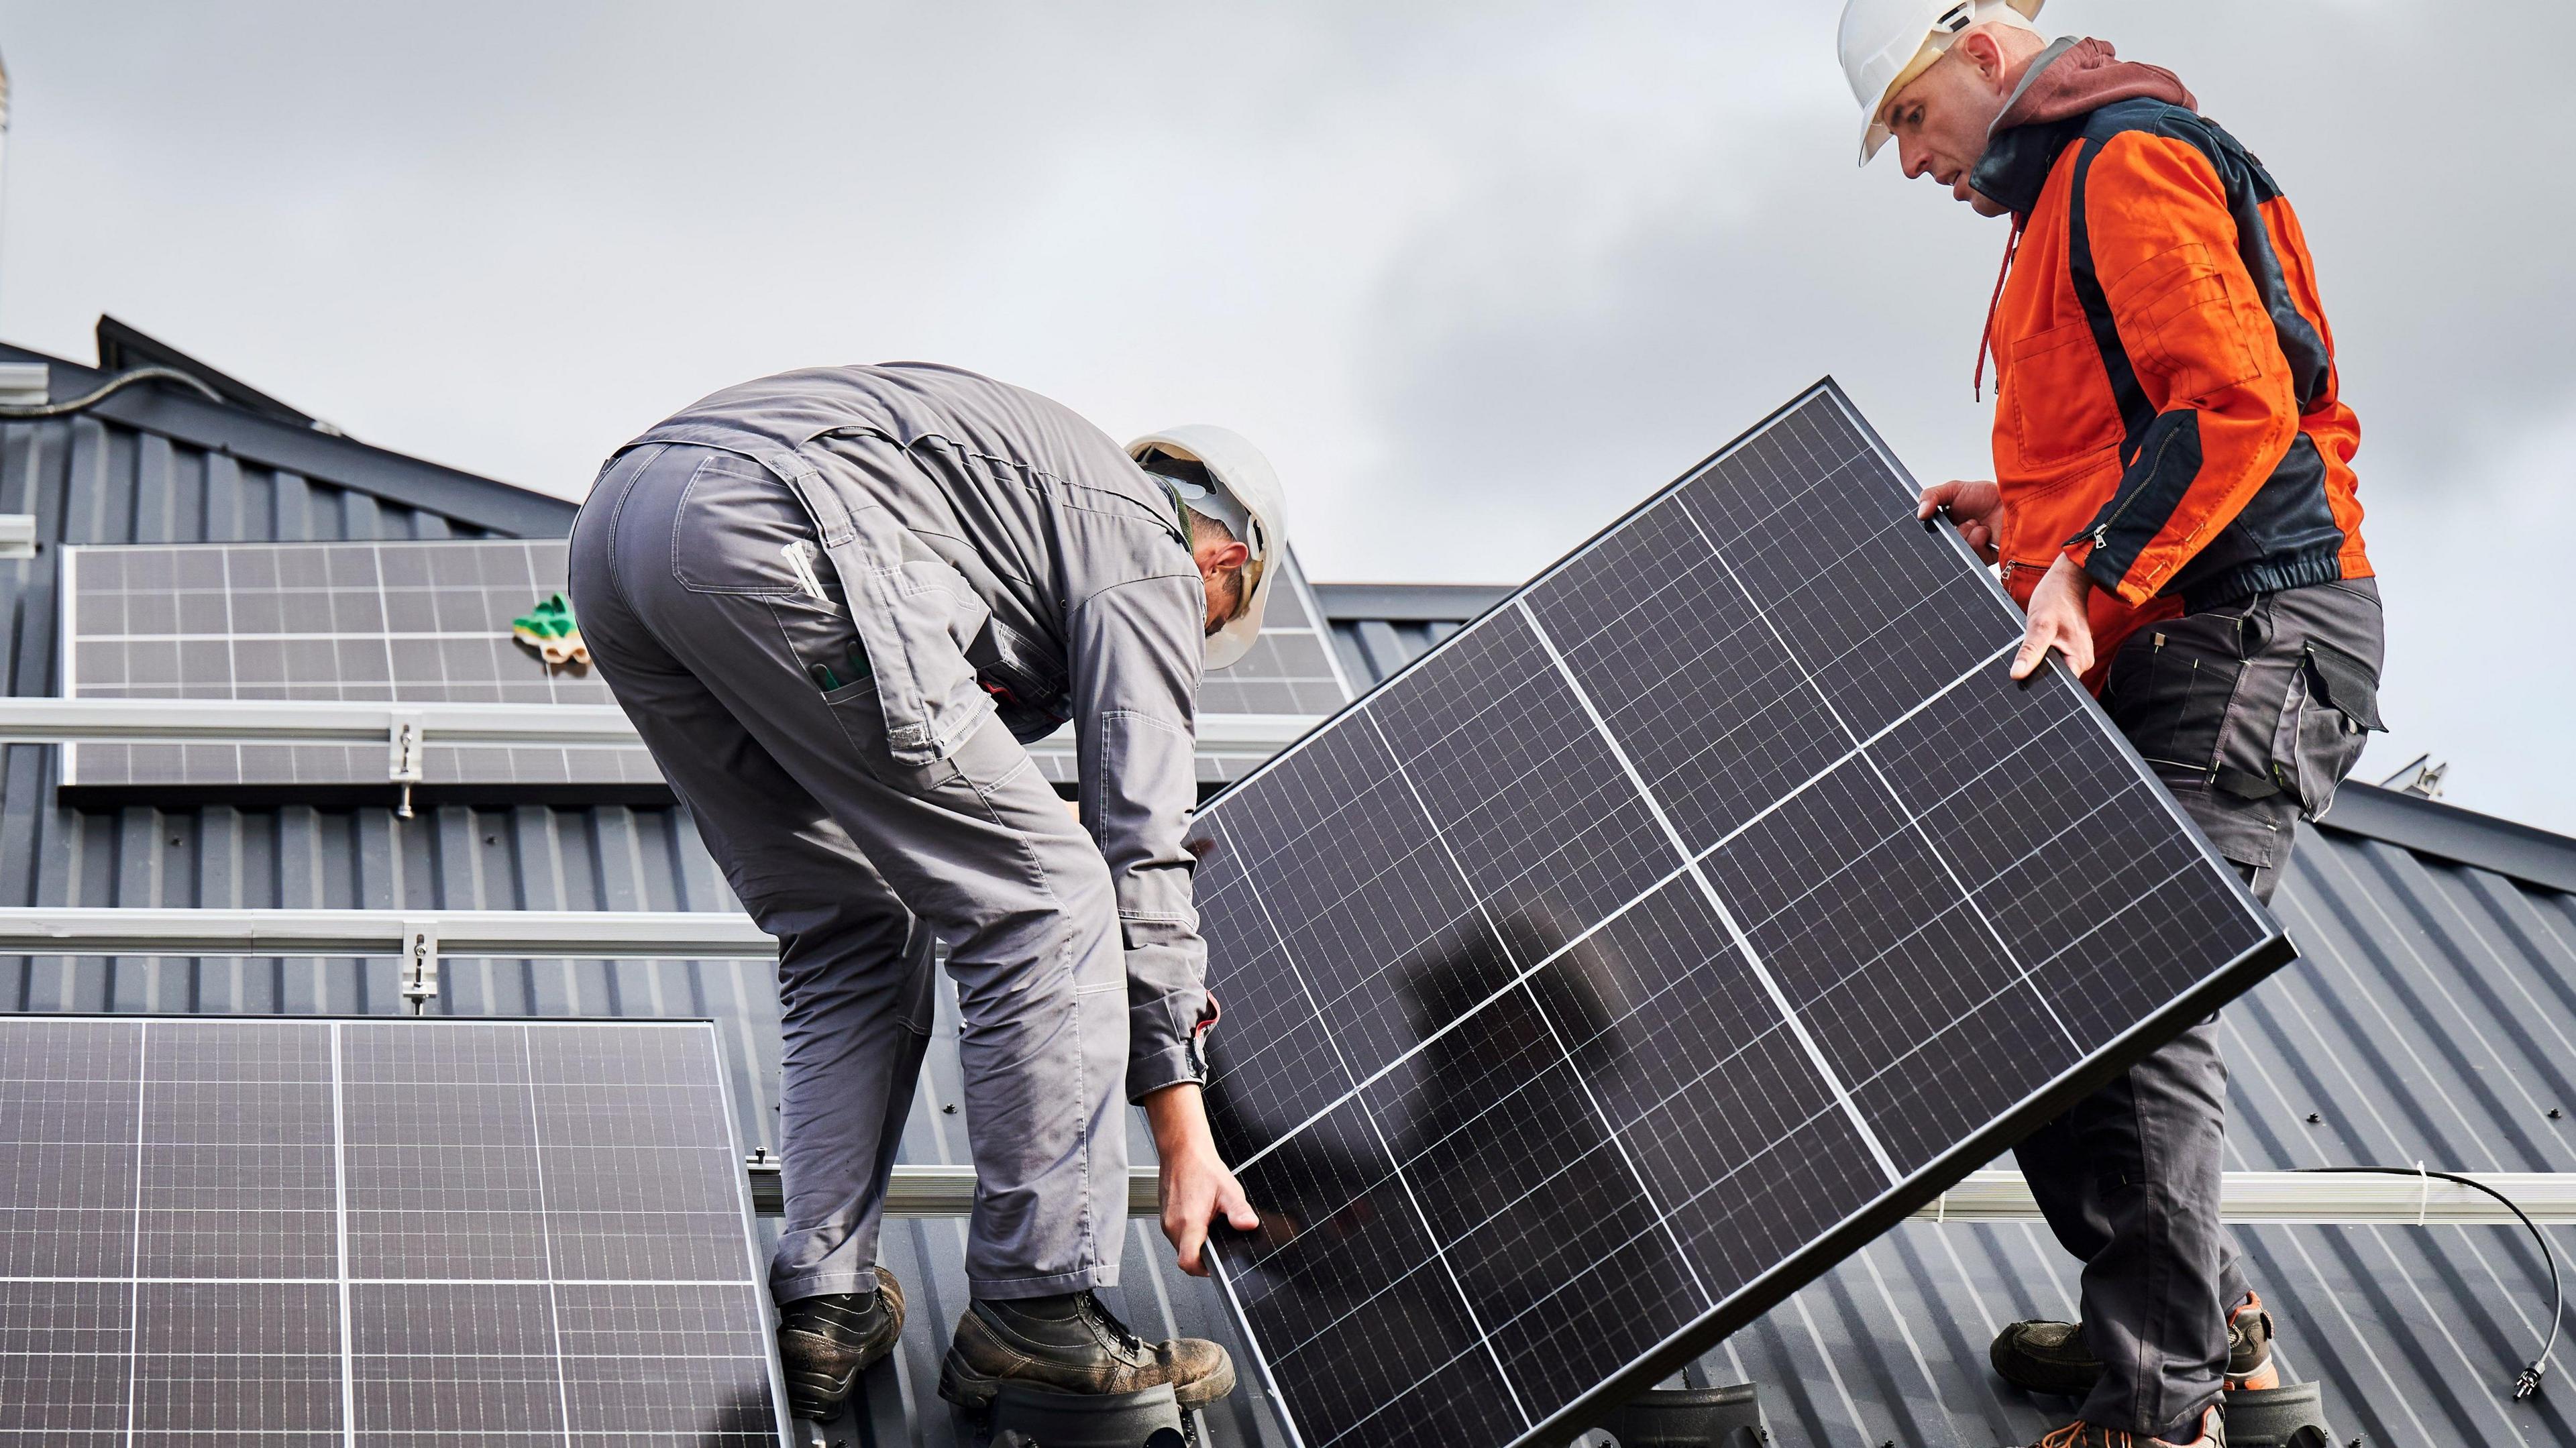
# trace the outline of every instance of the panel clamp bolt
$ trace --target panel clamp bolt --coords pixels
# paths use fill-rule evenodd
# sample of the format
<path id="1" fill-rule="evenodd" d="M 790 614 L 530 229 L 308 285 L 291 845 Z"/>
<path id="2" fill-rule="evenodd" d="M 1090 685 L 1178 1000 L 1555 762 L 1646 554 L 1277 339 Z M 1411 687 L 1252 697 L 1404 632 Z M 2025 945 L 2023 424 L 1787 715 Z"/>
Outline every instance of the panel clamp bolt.
<path id="1" fill-rule="evenodd" d="M 423 1015 L 427 1001 L 439 993 L 439 944 L 438 925 L 435 917 L 409 918 L 404 923 L 404 943 L 399 990 L 414 1016 Z"/>

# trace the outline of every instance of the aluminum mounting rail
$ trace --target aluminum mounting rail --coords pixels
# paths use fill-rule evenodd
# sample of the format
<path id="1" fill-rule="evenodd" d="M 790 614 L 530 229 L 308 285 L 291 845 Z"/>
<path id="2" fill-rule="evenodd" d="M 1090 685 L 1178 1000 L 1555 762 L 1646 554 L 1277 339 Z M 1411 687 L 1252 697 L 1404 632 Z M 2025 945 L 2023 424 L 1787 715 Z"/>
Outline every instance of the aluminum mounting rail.
<path id="1" fill-rule="evenodd" d="M 2517 1219 L 2497 1201 L 2469 1188 L 2425 1177 L 2369 1176 L 2278 1171 L 2229 1171 L 2223 1177 L 2221 1211 L 2227 1221 L 2242 1224 L 2443 1225 L 2518 1225 Z M 1979 1171 L 1914 1217 L 1951 1223 L 2035 1221 L 2041 1218 L 2025 1182 L 2017 1171 Z M 2461 1173 L 2504 1194 L 2539 1224 L 2576 1224 L 2576 1173 Z"/>
<path id="2" fill-rule="evenodd" d="M 422 930 L 432 931 L 434 953 L 453 957 L 619 959 L 773 959 L 777 943 L 739 912 L 452 911 L 29 907 L 0 909 L 0 955 L 323 956 L 409 956 Z"/>
<path id="3" fill-rule="evenodd" d="M 403 704 L 376 702 L 107 699 L 15 697 L 0 700 L 0 744 L 99 741 L 183 743 L 261 742 L 266 743 L 386 744 L 410 725 L 417 744 L 552 747 L 636 746 L 640 741 L 622 711 L 612 705 Z M 1302 715 L 1208 714 L 1200 716 L 1197 743 L 1200 752 L 1270 754 L 1299 738 L 1319 721 Z M 1042 741 L 1038 748 L 1070 748 L 1070 729 Z"/>
<path id="4" fill-rule="evenodd" d="M 2224 1178 L 2222 1201 L 2225 1217 L 2233 1223 L 2287 1225 L 2516 1226 L 2516 1219 L 2493 1199 L 2463 1187 L 2432 1180 L 2274 1172 L 2228 1172 Z M 1955 1224 L 2040 1221 L 2037 1206 L 2018 1171 L 1975 1172 L 1940 1201 L 1915 1213 L 1914 1220 Z M 911 1217 L 966 1216 L 971 1210 L 975 1177 L 971 1165 L 895 1166 L 885 1209 L 889 1215 Z M 2503 1193 L 2543 1226 L 2576 1224 L 2576 1173 L 2465 1173 Z M 764 1154 L 746 1164 L 757 1209 L 772 1216 L 781 1211 L 777 1160 Z M 1157 1170 L 1151 1166 L 1130 1167 L 1129 1215 L 1157 1216 Z"/>

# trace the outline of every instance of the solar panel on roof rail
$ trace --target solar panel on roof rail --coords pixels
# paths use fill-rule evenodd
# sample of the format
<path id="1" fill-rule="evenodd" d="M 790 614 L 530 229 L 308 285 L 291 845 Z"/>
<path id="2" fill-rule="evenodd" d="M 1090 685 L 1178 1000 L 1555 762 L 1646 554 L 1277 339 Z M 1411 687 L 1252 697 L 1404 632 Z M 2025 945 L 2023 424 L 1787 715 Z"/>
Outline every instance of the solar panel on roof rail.
<path id="1" fill-rule="evenodd" d="M 64 550 L 64 691 L 67 697 L 602 705 L 614 702 L 604 682 L 584 666 L 553 667 L 513 637 L 512 621 L 565 586 L 567 546 L 563 540 L 481 540 L 84 546 Z M 297 785 L 386 785 L 385 748 L 326 744 L 179 744 L 91 742 L 66 745 L 64 783 L 70 787 Z M 424 751 L 424 778 L 436 785 L 658 785 L 660 777 L 643 746 L 531 749 L 433 742 Z"/>
<path id="2" fill-rule="evenodd" d="M 0 1018 L 0 1443 L 445 1444 L 517 1440 L 582 1444 L 775 1445 L 785 1429 L 759 1265 L 711 1027 L 706 1022 L 609 1023 L 125 1016 Z"/>
<path id="3" fill-rule="evenodd" d="M 551 666 L 512 636 L 512 621 L 566 585 L 567 545 L 563 540 L 485 540 L 76 546 L 64 550 L 64 689 L 66 697 L 607 705 L 615 702 L 603 680 L 582 665 Z M 64 785 L 76 789 L 276 785 L 342 787 L 387 785 L 386 748 L 327 744 L 85 742 L 65 745 Z M 1200 713 L 1322 717 L 1352 697 L 1293 553 L 1260 639 L 1242 660 L 1205 678 Z M 428 787 L 653 786 L 661 777 L 643 746 L 542 748 L 444 744 L 431 740 L 421 766 Z M 1050 781 L 1075 784 L 1078 759 L 1067 734 L 1031 748 Z M 1202 784 L 1216 785 L 1250 770 L 1263 756 L 1202 751 L 1197 766 Z"/>
<path id="4" fill-rule="evenodd" d="M 2119 1069 L 2291 958 L 2287 941 L 2062 667 L 2019 686 L 2006 677 L 2021 619 L 1951 527 L 1914 521 L 1915 487 L 1830 380 L 1736 441 L 1200 812 L 1198 901 L 1225 1020 L 1212 1037 L 1211 1119 L 1267 1226 L 1218 1243 L 1219 1275 L 1265 1382 L 1304 1448 L 1413 1443 L 1471 1448 L 1561 1439 L 1741 1326 Z"/>

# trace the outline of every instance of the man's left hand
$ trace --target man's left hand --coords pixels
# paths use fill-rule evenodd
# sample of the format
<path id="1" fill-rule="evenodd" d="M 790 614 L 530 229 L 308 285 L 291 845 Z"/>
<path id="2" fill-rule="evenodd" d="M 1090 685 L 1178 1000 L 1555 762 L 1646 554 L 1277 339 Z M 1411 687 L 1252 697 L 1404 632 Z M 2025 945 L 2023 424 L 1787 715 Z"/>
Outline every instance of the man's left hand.
<path id="1" fill-rule="evenodd" d="M 1175 1249 L 1177 1266 L 1193 1276 L 1208 1276 L 1203 1249 L 1211 1224 L 1219 1215 L 1236 1230 L 1249 1232 L 1260 1228 L 1262 1218 L 1252 1209 L 1241 1186 L 1217 1153 L 1206 1119 L 1202 1090 L 1196 1083 L 1183 1082 L 1146 1096 L 1144 1105 L 1160 1159 L 1159 1197 L 1162 1228 Z"/>
<path id="2" fill-rule="evenodd" d="M 2060 554 L 2034 590 L 2028 603 L 2025 641 L 2012 663 L 2010 676 L 2015 680 L 2027 679 L 2040 668 L 2050 650 L 2063 655 L 2070 670 L 2080 677 L 2093 668 L 2094 656 L 2088 608 L 2092 586 L 2089 578 L 2068 555 Z"/>

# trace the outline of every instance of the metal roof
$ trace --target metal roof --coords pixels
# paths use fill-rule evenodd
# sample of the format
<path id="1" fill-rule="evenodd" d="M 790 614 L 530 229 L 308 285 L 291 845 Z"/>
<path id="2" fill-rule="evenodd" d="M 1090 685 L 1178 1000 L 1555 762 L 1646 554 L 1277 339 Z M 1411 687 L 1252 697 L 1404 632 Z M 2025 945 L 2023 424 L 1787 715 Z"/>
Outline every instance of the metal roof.
<path id="1" fill-rule="evenodd" d="M 2327 826 L 2305 837 L 2276 907 L 2307 955 L 2226 1014 L 2235 1082 L 2231 1169 L 2374 1161 L 2497 1170 L 2576 1171 L 2576 1129 L 2548 1113 L 2576 1102 L 2576 843 L 2421 800 L 2352 786 Z M 0 759 L 0 905 L 732 910 L 736 906 L 681 811 L 666 806 L 445 806 L 404 822 L 385 808 L 229 805 L 66 809 L 53 800 L 53 747 L 16 744 Z M 35 512 L 45 552 L 0 566 L 1 661 L 12 694 L 55 693 L 54 543 L 210 539 L 309 539 L 561 534 L 571 505 L 249 412 L 160 391 L 117 398 L 84 419 L 0 425 L 0 512 Z M 1759 1383 L 1776 1443 L 1972 1447 L 2033 1440 L 2067 1408 L 2004 1389 L 1983 1365 L 1986 1340 L 2007 1319 L 2071 1313 L 2075 1268 L 2035 1226 L 1904 1225 L 1710 1355 L 1696 1377 Z M 2398 1227 L 2239 1229 L 2295 1374 L 2323 1380 L 2340 1439 L 2416 1447 L 2576 1443 L 2568 1408 L 2548 1398 L 2513 1406 L 2505 1387 L 2538 1338 L 2547 1304 L 2539 1259 L 2514 1230 Z M 766 966 L 742 962 L 448 960 L 438 1009 L 464 1015 L 713 1016 L 726 1043 L 746 1144 L 775 1146 L 776 1002 Z M 393 960 L 278 960 L 0 957 L 0 1011 L 395 1012 Z M 951 1448 L 955 1429 L 933 1389 L 948 1324 L 963 1305 L 962 1220 L 891 1221 L 883 1253 L 912 1296 L 904 1348 L 868 1382 L 875 1440 Z M 1499 588 L 1326 585 L 1317 589 L 1355 681 L 1380 679 L 1503 595 Z M 1147 1332 L 1228 1336 L 1210 1288 L 1174 1272 L 1152 1222 L 1131 1223 L 1121 1309 Z M 903 1144 L 910 1163 L 965 1161 L 951 1017 L 932 1056 Z M 1241 1392 L 1206 1423 L 1212 1448 L 1287 1448 L 1284 1434 Z M 57 362 L 56 396 L 86 388 L 95 374 Z M 2576 1231 L 2556 1230 L 2558 1249 L 2576 1255 Z M 0 360 L 49 360 L 0 347 Z"/>

